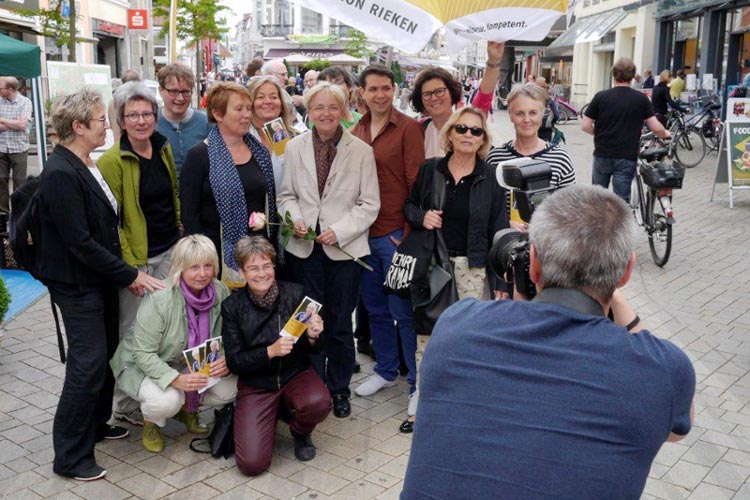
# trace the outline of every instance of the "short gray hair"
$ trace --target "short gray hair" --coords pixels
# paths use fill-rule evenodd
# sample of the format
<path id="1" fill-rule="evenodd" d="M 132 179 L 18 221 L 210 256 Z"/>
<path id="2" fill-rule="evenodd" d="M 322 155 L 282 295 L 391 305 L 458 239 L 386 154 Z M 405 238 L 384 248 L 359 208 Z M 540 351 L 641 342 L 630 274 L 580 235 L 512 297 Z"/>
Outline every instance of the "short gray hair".
<path id="1" fill-rule="evenodd" d="M 584 185 L 575 185 L 555 191 L 533 214 L 530 226 L 530 242 L 534 246 L 541 265 L 541 276 L 538 284 L 544 287 L 557 287 L 577 289 L 602 302 L 608 302 L 625 271 L 635 246 L 636 226 L 631 210 L 621 198 L 600 186 Z"/>
<path id="2" fill-rule="evenodd" d="M 117 124 L 122 129 L 123 128 L 125 106 L 129 103 L 135 101 L 144 101 L 150 103 L 155 114 L 158 115 L 158 104 L 155 97 L 148 88 L 142 82 L 132 81 L 123 84 L 117 89 L 113 95 Z"/>
<path id="3" fill-rule="evenodd" d="M 340 86 L 338 85 L 327 82 L 319 82 L 307 90 L 304 96 L 304 105 L 306 108 L 310 108 L 312 102 L 317 96 L 323 92 L 330 92 L 342 108 L 348 105 L 348 100 Z"/>
<path id="4" fill-rule="evenodd" d="M 276 252 L 273 246 L 265 237 L 259 236 L 244 236 L 236 243 L 234 253 L 235 261 L 239 269 L 242 270 L 247 261 L 253 256 L 260 256 L 267 257 L 271 262 L 275 263 L 276 256 Z"/>
<path id="5" fill-rule="evenodd" d="M 59 96 L 55 98 L 51 111 L 50 120 L 51 125 L 58 137 L 59 143 L 64 145 L 69 144 L 74 141 L 75 136 L 72 124 L 76 121 L 83 123 L 88 127 L 90 122 L 93 118 L 94 109 L 99 108 L 104 110 L 102 95 L 97 91 L 92 88 L 86 87 L 72 94 Z"/>
<path id="6" fill-rule="evenodd" d="M 215 245 L 208 237 L 198 234 L 193 234 L 182 238 L 176 243 L 171 253 L 170 266 L 167 275 L 168 282 L 176 287 L 180 285 L 181 276 L 184 271 L 193 265 L 206 262 L 212 262 L 214 269 L 214 278 L 218 277 L 219 268 L 219 264 L 217 252 Z"/>
<path id="7" fill-rule="evenodd" d="M 531 82 L 527 83 L 514 85 L 507 97 L 508 108 L 510 108 L 512 104 L 517 98 L 522 96 L 527 97 L 539 103 L 540 108 L 543 109 L 546 105 L 546 98 L 547 100 L 546 92 L 540 85 Z"/>

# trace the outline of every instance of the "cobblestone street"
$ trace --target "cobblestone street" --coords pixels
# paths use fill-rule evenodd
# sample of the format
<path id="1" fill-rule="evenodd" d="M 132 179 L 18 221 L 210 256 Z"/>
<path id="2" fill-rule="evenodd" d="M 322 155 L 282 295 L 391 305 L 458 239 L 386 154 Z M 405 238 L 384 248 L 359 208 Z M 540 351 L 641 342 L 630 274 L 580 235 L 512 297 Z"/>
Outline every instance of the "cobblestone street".
<path id="1" fill-rule="evenodd" d="M 165 431 L 166 449 L 155 455 L 142 449 L 140 428 L 132 427 L 128 439 L 97 444 L 97 461 L 109 471 L 104 480 L 87 483 L 64 479 L 52 473 L 52 421 L 66 367 L 59 362 L 55 330 L 47 296 L 8 323 L 0 351 L 0 493 L 19 500 L 36 498 L 114 500 L 130 498 L 223 499 L 397 499 L 401 490 L 412 437 L 398 432 L 407 404 L 406 380 L 369 398 L 352 397 L 352 415 L 345 419 L 328 418 L 312 435 L 319 454 L 309 463 L 296 462 L 288 429 L 280 424 L 273 464 L 270 471 L 254 479 L 241 475 L 232 460 L 215 459 L 188 450 L 191 437 L 180 423 L 170 421 Z M 734 210 L 729 209 L 725 183 L 718 185 L 714 202 L 709 202 L 717 153 L 710 153 L 699 167 L 688 170 L 683 190 L 676 191 L 673 204 L 676 220 L 671 258 L 663 270 L 652 263 L 645 231 L 639 233 L 638 267 L 625 291 L 647 328 L 686 350 L 697 372 L 696 417 L 692 432 L 680 444 L 664 444 L 654 463 L 644 494 L 644 499 L 750 499 L 750 420 L 750 192 L 736 192 Z M 593 138 L 580 132 L 578 120 L 561 127 L 567 138 L 567 147 L 576 164 L 578 183 L 589 183 Z M 491 126 L 496 145 L 513 137 L 506 111 L 495 112 Z M 373 370 L 371 360 L 361 355 L 362 373 L 354 376 L 353 387 Z M 209 421 L 213 415 L 207 411 L 202 417 Z"/>

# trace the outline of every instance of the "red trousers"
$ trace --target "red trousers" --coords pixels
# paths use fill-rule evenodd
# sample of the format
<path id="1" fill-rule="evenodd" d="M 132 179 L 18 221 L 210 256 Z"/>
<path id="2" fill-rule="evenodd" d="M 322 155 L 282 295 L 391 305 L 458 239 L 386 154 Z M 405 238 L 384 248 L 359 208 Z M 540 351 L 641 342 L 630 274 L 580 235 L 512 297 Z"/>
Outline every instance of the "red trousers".
<path id="1" fill-rule="evenodd" d="M 259 475 L 268 469 L 272 459 L 276 426 L 282 404 L 288 409 L 294 412 L 290 424 L 290 429 L 297 434 L 310 434 L 318 423 L 322 422 L 330 412 L 332 404 L 329 391 L 311 366 L 296 376 L 279 391 L 270 391 L 247 385 L 239 381 L 235 407 L 234 428 L 235 454 L 237 466 L 242 473 L 249 476 Z"/>

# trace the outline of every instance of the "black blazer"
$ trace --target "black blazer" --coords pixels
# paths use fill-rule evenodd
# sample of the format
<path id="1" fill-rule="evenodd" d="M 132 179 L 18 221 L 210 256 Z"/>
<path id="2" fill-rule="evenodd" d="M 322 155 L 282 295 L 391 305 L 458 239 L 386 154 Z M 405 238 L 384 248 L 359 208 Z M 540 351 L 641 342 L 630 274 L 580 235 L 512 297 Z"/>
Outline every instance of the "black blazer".
<path id="1" fill-rule="evenodd" d="M 39 275 L 42 280 L 79 285 L 113 284 L 122 287 L 128 286 L 136 279 L 138 270 L 122 261 L 117 216 L 100 185 L 83 162 L 69 149 L 58 144 L 51 155 L 41 175 L 40 220 L 40 247 L 36 258 L 40 265 Z"/>
<path id="2" fill-rule="evenodd" d="M 291 352 L 287 356 L 268 359 L 267 348 L 279 339 L 279 332 L 291 316 L 304 297 L 303 288 L 299 285 L 278 281 L 279 296 L 274 304 L 269 308 L 258 307 L 251 299 L 247 287 L 237 291 L 224 300 L 222 304 L 222 335 L 226 356 L 227 365 L 231 373 L 238 375 L 240 380 L 246 384 L 261 389 L 272 391 L 280 390 L 294 377 L 311 366 L 309 355 L 320 351 L 320 340 L 312 347 L 305 332 L 295 344 Z"/>
<path id="3" fill-rule="evenodd" d="M 209 178 L 209 162 L 207 144 L 201 142 L 188 151 L 185 158 L 179 180 L 179 190 L 181 210 L 181 217 L 186 235 L 197 234 L 203 234 L 210 238 L 214 243 L 221 260 L 220 216 Z"/>

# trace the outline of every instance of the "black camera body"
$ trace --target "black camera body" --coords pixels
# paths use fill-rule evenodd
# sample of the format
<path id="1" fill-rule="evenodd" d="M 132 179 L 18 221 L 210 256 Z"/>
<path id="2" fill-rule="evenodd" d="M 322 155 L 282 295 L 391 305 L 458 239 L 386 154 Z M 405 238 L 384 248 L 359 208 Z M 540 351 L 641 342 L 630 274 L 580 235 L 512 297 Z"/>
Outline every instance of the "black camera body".
<path id="1" fill-rule="evenodd" d="M 535 208 L 551 193 L 550 182 L 552 174 L 550 165 L 543 161 L 525 158 L 504 162 L 496 174 L 498 183 L 503 187 L 512 191 L 515 203 L 521 217 L 525 222 L 529 222 Z M 529 275 L 530 259 L 530 247 L 528 233 L 516 231 L 512 229 L 505 229 L 497 232 L 493 238 L 493 244 L 488 256 L 491 267 L 498 276 L 504 277 L 508 285 L 508 292 L 513 295 L 513 284 L 520 293 L 532 299 L 536 294 L 536 288 Z"/>

